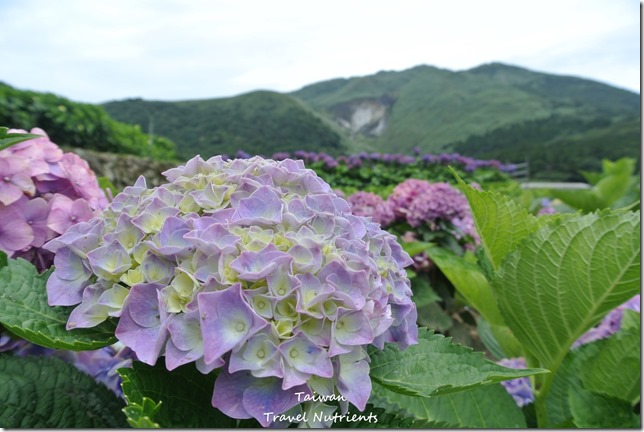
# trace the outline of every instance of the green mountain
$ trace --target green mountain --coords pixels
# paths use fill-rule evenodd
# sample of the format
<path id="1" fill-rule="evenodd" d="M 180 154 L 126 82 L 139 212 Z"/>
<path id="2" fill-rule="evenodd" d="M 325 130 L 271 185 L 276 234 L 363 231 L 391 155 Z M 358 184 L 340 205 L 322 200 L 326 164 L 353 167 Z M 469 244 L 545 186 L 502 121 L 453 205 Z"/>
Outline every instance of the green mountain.
<path id="1" fill-rule="evenodd" d="M 600 170 L 602 158 L 640 157 L 640 102 L 638 94 L 586 79 L 542 73 L 499 63 L 493 63 L 462 71 L 452 71 L 424 65 L 398 72 L 384 71 L 369 76 L 336 79 L 313 84 L 288 94 L 260 91 L 229 98 L 176 102 L 157 102 L 138 99 L 110 102 L 102 105 L 115 119 L 136 124 L 147 131 L 152 117 L 154 133 L 171 138 L 177 145 L 178 152 L 184 159 L 198 153 L 205 157 L 220 153 L 233 154 L 238 150 L 266 155 L 281 151 L 306 150 L 323 151 L 334 154 L 368 151 L 410 154 L 414 148 L 433 153 L 456 151 L 476 158 L 494 158 L 508 163 L 529 160 L 532 178 L 579 179 L 578 170 Z"/>
<path id="2" fill-rule="evenodd" d="M 332 125 L 309 109 L 300 101 L 288 95 L 267 91 L 256 91 L 235 97 L 174 102 L 148 101 L 137 99 L 109 102 L 102 105 L 114 118 L 139 125 L 146 130 L 165 136 L 177 143 L 179 155 L 186 159 L 198 154 L 205 158 L 218 154 L 233 155 L 239 150 L 254 154 L 268 155 L 280 151 L 292 152 L 297 150 L 324 151 L 334 154 L 346 153 L 347 149 L 341 135 Z"/>
<path id="3" fill-rule="evenodd" d="M 334 155 L 370 151 L 411 154 L 415 147 L 426 153 L 457 152 L 467 156 L 511 162 L 530 161 L 531 179 L 580 180 L 579 170 L 600 171 L 603 158 L 614 160 L 626 156 L 640 160 L 640 100 L 638 94 L 585 79 L 541 73 L 497 63 L 457 72 L 421 65 L 401 72 L 381 72 L 369 76 L 330 80 L 310 85 L 288 94 L 259 90 L 235 97 L 174 102 L 148 101 L 137 99 L 110 102 L 100 106 L 77 103 L 53 94 L 23 91 L 0 82 L 0 125 L 25 129 L 41 126 L 59 145 L 150 156 L 162 159 L 175 158 L 187 159 L 197 154 L 207 157 L 217 154 L 234 155 L 239 149 L 254 154 L 271 155 L 276 152 L 302 150 L 324 152 Z M 152 138 L 141 131 L 152 132 Z"/>
<path id="4" fill-rule="evenodd" d="M 556 117 L 575 118 L 589 120 L 622 117 L 639 118 L 639 95 L 585 79 L 534 72 L 520 68 L 497 63 L 493 63 L 464 71 L 454 72 L 429 66 L 420 66 L 400 72 L 380 72 L 371 76 L 328 81 L 308 86 L 292 94 L 329 118 L 343 125 L 356 141 L 380 151 L 410 151 L 417 146 L 426 151 L 452 149 L 455 144 L 474 136 L 483 136 L 495 130 L 517 124 Z"/>

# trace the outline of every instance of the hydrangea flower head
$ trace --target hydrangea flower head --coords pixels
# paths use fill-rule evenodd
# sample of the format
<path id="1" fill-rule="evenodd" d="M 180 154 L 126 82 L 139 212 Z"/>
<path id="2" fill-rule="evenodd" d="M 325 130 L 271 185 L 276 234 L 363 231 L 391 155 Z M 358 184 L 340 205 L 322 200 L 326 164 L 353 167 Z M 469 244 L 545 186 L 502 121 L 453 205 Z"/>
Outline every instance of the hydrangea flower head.
<path id="1" fill-rule="evenodd" d="M 388 198 L 388 200 L 397 217 L 406 218 L 410 207 L 417 198 L 422 199 L 427 199 L 431 189 L 431 185 L 428 181 L 411 178 L 404 181 L 396 186 Z"/>
<path id="2" fill-rule="evenodd" d="M 198 157 L 164 174 L 170 183 L 149 190 L 143 178 L 116 196 L 100 217 L 73 226 L 63 235 L 45 246 L 56 253 L 56 268 L 46 284 L 50 305 L 76 305 L 66 327 L 92 327 L 107 319 L 118 318 L 116 336 L 144 362 L 153 365 L 162 355 L 169 370 L 193 361 L 203 374 L 222 367 L 216 381 L 212 404 L 233 418 L 255 418 L 266 426 L 265 412 L 283 413 L 298 404 L 296 393 L 340 394 L 360 409 L 364 409 L 371 390 L 366 345 L 382 348 L 385 342 L 397 343 L 402 349 L 417 341 L 416 311 L 404 267 L 413 263 L 392 235 L 380 229 L 377 223 L 351 214 L 348 203 L 331 191 L 330 187 L 299 161 L 254 158 L 227 160 L 218 156 L 205 161 Z"/>
<path id="3" fill-rule="evenodd" d="M 13 258 L 21 257 L 30 261 L 42 270 L 51 266 L 53 255 L 41 248 L 46 242 L 63 233 L 73 224 L 90 219 L 107 205 L 107 198 L 99 186 L 95 175 L 84 160 L 72 153 L 65 153 L 55 144 L 51 142 L 43 130 L 34 127 L 30 133 L 42 135 L 42 137 L 20 143 L 0 151 L 0 250 Z M 27 133 L 22 130 L 10 130 L 11 133 Z"/>
<path id="4" fill-rule="evenodd" d="M 380 196 L 370 192 L 359 191 L 349 196 L 347 199 L 351 207 L 352 213 L 358 216 L 371 217 L 374 221 L 378 223 L 383 227 L 388 226 L 395 218 L 395 214 L 388 201 L 383 200 Z"/>
<path id="5" fill-rule="evenodd" d="M 478 242 L 478 236 L 476 232 L 468 201 L 462 193 L 449 184 L 444 182 L 431 183 L 424 180 L 408 179 L 396 186 L 387 200 L 397 218 L 406 222 L 413 227 L 428 226 L 431 231 L 441 229 L 439 222 L 448 222 L 451 226 L 453 235 L 457 238 L 461 238 L 465 235 L 469 236 Z"/>

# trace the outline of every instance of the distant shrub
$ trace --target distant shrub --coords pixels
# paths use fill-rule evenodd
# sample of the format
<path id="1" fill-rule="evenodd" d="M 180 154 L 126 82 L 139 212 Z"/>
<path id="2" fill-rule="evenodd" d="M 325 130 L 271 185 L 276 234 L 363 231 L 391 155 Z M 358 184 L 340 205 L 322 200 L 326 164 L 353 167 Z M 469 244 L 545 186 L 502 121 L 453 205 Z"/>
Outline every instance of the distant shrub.
<path id="1" fill-rule="evenodd" d="M 107 152 L 132 154 L 150 157 L 157 159 L 175 159 L 175 146 L 173 142 L 163 137 L 154 137 L 151 141 L 149 135 L 142 133 L 139 126 L 130 125 L 113 120 L 102 107 L 89 104 L 77 103 L 53 94 L 19 90 L 0 82 L 0 124 L 9 125 L 16 128 L 29 130 L 36 127 L 46 130 L 51 139 L 59 145 L 65 147 L 84 148 Z"/>

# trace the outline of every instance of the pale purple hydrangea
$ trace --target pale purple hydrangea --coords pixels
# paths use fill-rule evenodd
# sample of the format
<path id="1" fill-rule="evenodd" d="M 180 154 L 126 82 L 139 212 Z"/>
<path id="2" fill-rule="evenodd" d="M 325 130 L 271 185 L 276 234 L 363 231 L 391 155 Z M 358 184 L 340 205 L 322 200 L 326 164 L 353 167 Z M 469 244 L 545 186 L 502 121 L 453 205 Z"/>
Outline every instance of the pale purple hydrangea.
<path id="1" fill-rule="evenodd" d="M 501 383 L 509 394 L 512 396 L 516 404 L 520 407 L 527 405 L 535 401 L 529 377 L 523 377 L 505 381 Z M 516 369 L 523 369 L 527 368 L 525 360 L 522 356 L 518 358 L 503 359 L 497 362 L 499 364 L 506 367 Z"/>
<path id="2" fill-rule="evenodd" d="M 629 309 L 640 313 L 640 295 L 638 294 L 628 301 L 616 308 L 606 315 L 598 325 L 590 329 L 585 333 L 573 344 L 573 348 L 596 340 L 605 338 L 619 331 L 621 327 L 622 318 L 625 310 Z"/>
<path id="3" fill-rule="evenodd" d="M 23 142 L 0 151 L 0 250 L 13 258 L 20 257 L 32 262 L 41 271 L 51 266 L 53 254 L 41 248 L 46 242 L 63 233 L 73 224 L 90 219 L 107 205 L 107 198 L 99 186 L 95 175 L 84 160 L 72 153 L 65 153 L 55 144 L 51 142 L 43 130 L 35 128 L 30 132 L 43 137 Z M 27 133 L 23 130 L 9 130 L 10 133 Z"/>
<path id="4" fill-rule="evenodd" d="M 543 198 L 542 200 L 541 198 L 539 205 L 539 209 L 537 213 L 538 216 L 543 215 L 549 215 L 557 213 L 557 210 L 554 208 L 552 199 L 547 198 Z"/>
<path id="5" fill-rule="evenodd" d="M 67 324 L 67 328 L 92 327 L 108 319 L 119 318 L 115 336 L 143 362 L 154 365 L 162 355 L 169 370 L 191 362 L 204 374 L 221 367 L 211 404 L 233 418 L 255 418 L 265 425 L 269 423 L 263 412 L 282 413 L 296 406 L 295 392 L 341 395 L 361 410 L 365 408 L 371 389 L 366 345 L 383 348 L 385 342 L 395 343 L 403 349 L 417 341 L 416 310 L 404 268 L 412 262 L 393 236 L 368 219 L 352 215 L 348 204 L 299 160 L 272 161 L 259 158 L 228 160 L 216 156 L 206 161 L 197 156 L 183 166 L 164 172 L 170 183 L 149 190 L 143 177 L 116 197 L 99 218 L 72 226 L 66 233 L 45 246 L 56 253 L 55 270 L 46 284 L 50 305 L 76 305 Z"/>
<path id="6" fill-rule="evenodd" d="M 395 215 L 389 203 L 376 194 L 369 192 L 359 191 L 349 196 L 346 200 L 350 203 L 352 213 L 357 216 L 370 217 L 374 221 L 378 223 L 384 228 L 394 221 Z"/>
<path id="7" fill-rule="evenodd" d="M 641 305 L 641 298 L 639 294 L 614 309 L 606 315 L 598 325 L 590 329 L 579 338 L 573 345 L 573 349 L 600 339 L 606 338 L 616 333 L 621 329 L 622 319 L 625 309 L 633 310 L 640 313 Z M 534 397 L 528 378 L 519 378 L 502 382 L 502 384 L 505 388 L 512 396 L 519 407 L 523 406 L 534 401 Z M 498 363 L 504 366 L 517 369 L 523 369 L 527 367 L 523 357 L 509 359 L 502 359 Z"/>

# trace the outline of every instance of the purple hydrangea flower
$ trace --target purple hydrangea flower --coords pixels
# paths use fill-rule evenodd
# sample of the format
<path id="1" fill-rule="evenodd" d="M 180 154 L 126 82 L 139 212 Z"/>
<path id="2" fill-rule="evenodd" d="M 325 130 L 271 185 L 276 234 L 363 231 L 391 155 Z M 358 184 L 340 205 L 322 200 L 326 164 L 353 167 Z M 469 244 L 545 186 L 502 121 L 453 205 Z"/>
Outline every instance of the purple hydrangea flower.
<path id="1" fill-rule="evenodd" d="M 510 164 L 503 164 L 495 160 L 480 160 L 460 155 L 456 153 L 435 155 L 431 154 L 421 155 L 416 147 L 413 151 L 414 156 L 399 154 L 371 153 L 363 152 L 351 155 L 342 155 L 335 158 L 323 152 L 319 153 L 299 150 L 293 153 L 293 158 L 302 160 L 307 164 L 321 163 L 326 169 L 333 169 L 341 164 L 351 168 L 356 168 L 362 166 L 364 162 L 371 163 L 381 163 L 396 166 L 417 164 L 434 165 L 461 165 L 468 173 L 480 168 L 494 169 L 504 172 L 512 172 L 516 170 L 516 165 Z M 273 154 L 272 159 L 281 160 L 291 157 L 286 151 Z M 252 156 L 241 150 L 236 153 L 236 157 L 248 159 Z M 224 160 L 229 159 L 224 156 Z"/>
<path id="2" fill-rule="evenodd" d="M 640 295 L 638 294 L 628 301 L 614 309 L 606 315 L 598 325 L 590 329 L 585 333 L 573 344 L 573 348 L 590 342 L 608 337 L 620 330 L 622 318 L 625 310 L 629 309 L 640 313 L 641 301 Z"/>
<path id="3" fill-rule="evenodd" d="M 347 199 L 350 205 L 353 214 L 359 216 L 370 217 L 376 222 L 385 227 L 392 223 L 395 218 L 393 210 L 388 202 L 384 200 L 379 196 L 373 193 L 360 191 L 350 195 Z"/>
<path id="4" fill-rule="evenodd" d="M 118 319 L 116 335 L 123 344 L 133 350 L 139 360 L 152 365 L 162 356 L 169 370 L 193 361 L 203 374 L 222 367 L 216 382 L 212 404 L 233 418 L 254 418 L 268 426 L 264 411 L 279 414 L 294 407 L 295 392 L 341 395 L 362 411 L 371 392 L 366 345 L 383 348 L 385 342 L 396 343 L 403 349 L 417 342 L 416 310 L 404 268 L 413 262 L 393 237 L 371 220 L 351 214 L 349 204 L 300 161 L 254 158 L 229 160 L 217 156 L 205 161 L 197 156 L 182 166 L 166 171 L 167 184 L 149 190 L 143 178 L 115 198 L 99 217 L 73 226 L 44 247 L 56 253 L 56 268 L 46 285 L 50 305 L 76 305 L 67 324 L 68 328 L 88 328 L 110 318 Z"/>
<path id="5" fill-rule="evenodd" d="M 531 403 L 534 402 L 534 395 L 531 386 L 529 377 L 523 377 L 505 381 L 501 383 L 509 394 L 512 396 L 518 406 L 522 407 Z M 499 364 L 506 367 L 516 369 L 523 369 L 527 368 L 525 360 L 522 356 L 518 358 L 503 359 L 497 362 Z"/>
<path id="6" fill-rule="evenodd" d="M 556 209 L 554 208 L 552 200 L 551 200 L 547 198 L 543 198 L 540 202 L 540 207 L 538 213 L 537 211 L 537 215 L 546 215 L 553 214 L 557 213 Z"/>
<path id="7" fill-rule="evenodd" d="M 606 315 L 598 325 L 590 329 L 573 344 L 573 349 L 585 344 L 601 339 L 606 338 L 618 332 L 621 328 L 622 318 L 625 310 L 628 309 L 640 312 L 641 308 L 641 298 L 639 294 L 614 309 Z M 514 399 L 518 406 L 521 407 L 534 401 L 534 397 L 528 377 L 505 381 L 501 383 Z M 517 369 L 522 369 L 526 368 L 526 363 L 523 357 L 508 359 L 502 359 L 498 363 L 504 366 Z"/>
<path id="8" fill-rule="evenodd" d="M 95 175 L 84 160 L 72 153 L 63 153 L 58 146 L 50 141 L 44 131 L 35 127 L 30 133 L 42 135 L 42 137 L 20 143 L 0 151 L 0 250 L 13 258 L 21 257 L 30 261 L 41 271 L 51 266 L 54 255 L 41 248 L 45 243 L 63 233 L 73 224 L 90 219 L 107 205 L 107 198 L 99 186 Z M 9 130 L 13 133 L 27 133 L 22 130 Z"/>

